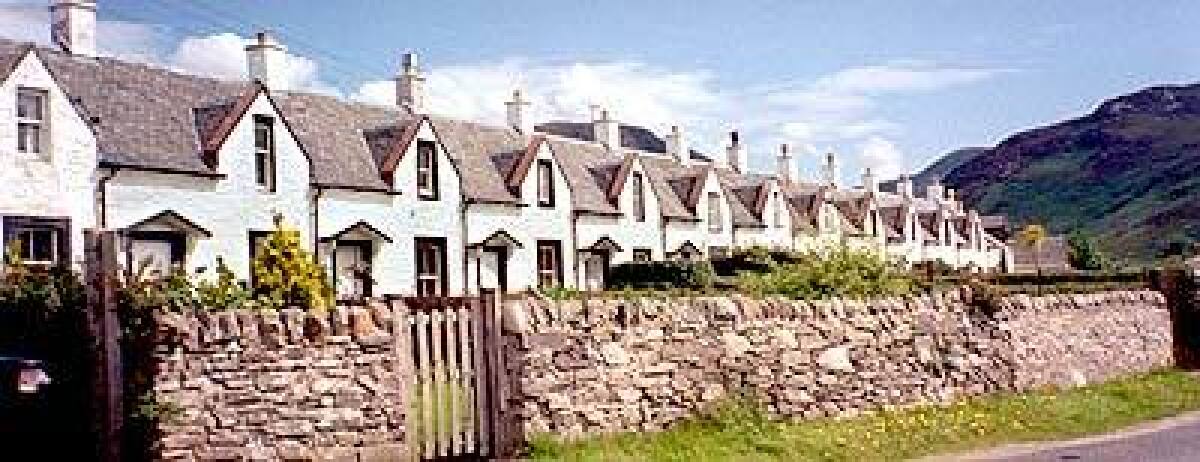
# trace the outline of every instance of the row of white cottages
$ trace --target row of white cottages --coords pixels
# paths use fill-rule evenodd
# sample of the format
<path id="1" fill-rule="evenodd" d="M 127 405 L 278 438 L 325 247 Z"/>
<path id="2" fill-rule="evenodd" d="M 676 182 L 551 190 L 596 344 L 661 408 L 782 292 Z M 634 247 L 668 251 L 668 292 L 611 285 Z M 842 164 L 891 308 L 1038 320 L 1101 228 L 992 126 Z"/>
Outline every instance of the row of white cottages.
<path id="1" fill-rule="evenodd" d="M 750 245 L 797 249 L 838 241 L 874 246 L 913 262 L 938 258 L 954 265 L 990 269 L 1002 265 L 1005 247 L 982 230 L 978 216 L 935 186 L 920 198 L 903 185 L 898 193 L 881 193 L 867 174 L 864 186 L 848 189 L 800 181 L 784 148 L 776 174 L 746 174 L 746 152 L 734 133 L 726 161 L 711 161 L 688 149 L 681 133 L 669 135 L 658 153 L 635 148 L 628 135 L 649 133 L 600 116 L 588 124 L 548 124 L 535 131 L 525 126 L 520 96 L 509 103 L 508 126 L 493 126 L 422 114 L 421 75 L 410 57 L 397 81 L 400 98 L 396 107 L 377 107 L 320 95 L 273 89 L 284 49 L 262 34 L 248 49 L 251 70 L 246 81 L 219 81 L 96 56 L 86 38 L 57 38 L 64 51 L 0 40 L 0 225 L 4 241 L 29 262 L 57 263 L 82 260 L 82 232 L 89 228 L 119 230 L 123 260 L 131 267 L 148 260 L 158 267 L 212 268 L 219 256 L 241 278 L 248 278 L 256 241 L 273 228 L 273 217 L 280 215 L 328 266 L 340 296 L 399 294 L 476 294 L 490 290 L 514 292 L 546 285 L 601 288 L 609 265 L 630 261 L 709 257 Z M 834 179 L 831 156 L 827 174 Z"/>

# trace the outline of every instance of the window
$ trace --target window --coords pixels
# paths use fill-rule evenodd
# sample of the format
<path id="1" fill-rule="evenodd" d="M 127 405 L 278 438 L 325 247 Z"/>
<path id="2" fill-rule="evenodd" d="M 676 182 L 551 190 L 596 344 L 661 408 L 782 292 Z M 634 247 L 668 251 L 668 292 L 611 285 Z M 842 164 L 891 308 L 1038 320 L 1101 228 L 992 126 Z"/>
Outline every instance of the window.
<path id="1" fill-rule="evenodd" d="M 267 116 L 257 115 L 254 118 L 255 171 L 256 184 L 271 192 L 275 192 L 276 168 L 275 161 L 274 130 L 273 119 Z"/>
<path id="2" fill-rule="evenodd" d="M 445 238 L 415 237 L 416 256 L 417 296 L 443 296 L 447 294 L 446 261 L 446 243 Z"/>
<path id="3" fill-rule="evenodd" d="M 437 200 L 439 192 L 438 183 L 438 170 L 436 150 L 436 143 L 426 140 L 419 140 L 417 143 L 417 183 L 418 197 L 427 200 Z"/>
<path id="4" fill-rule="evenodd" d="M 642 174 L 634 172 L 632 176 L 633 199 L 634 214 L 636 222 L 645 222 L 646 220 L 644 181 Z"/>
<path id="5" fill-rule="evenodd" d="M 372 287 L 373 283 L 372 272 L 372 242 L 363 240 L 342 240 L 336 242 L 334 253 L 334 276 L 337 295 L 340 300 L 357 300 L 372 296 Z"/>
<path id="6" fill-rule="evenodd" d="M 562 285 L 561 245 L 559 241 L 538 241 L 537 246 L 537 270 L 538 286 L 542 288 L 557 287 Z"/>
<path id="7" fill-rule="evenodd" d="M 169 275 L 173 267 L 184 265 L 186 238 L 182 233 L 167 231 L 136 231 L 127 233 L 127 250 L 128 268 L 135 272 L 140 271 L 142 275 L 152 277 Z"/>
<path id="8" fill-rule="evenodd" d="M 47 94 L 45 90 L 26 88 L 19 88 L 17 92 L 17 131 L 18 153 L 45 153 L 45 148 L 44 144 L 46 131 L 46 104 Z"/>
<path id="9" fill-rule="evenodd" d="M 545 207 L 554 207 L 554 181 L 552 163 L 550 159 L 537 159 L 537 181 L 538 205 Z"/>
<path id="10" fill-rule="evenodd" d="M 720 194 L 716 192 L 710 192 L 707 197 L 709 229 L 711 233 L 721 232 L 723 227 Z"/>
<path id="11" fill-rule="evenodd" d="M 25 264 L 40 266 L 53 266 L 64 262 L 70 256 L 70 249 L 68 236 L 69 220 L 65 219 L 32 217 L 4 217 L 4 238 L 5 246 L 13 245 L 17 246 L 17 253 Z"/>
<path id="12" fill-rule="evenodd" d="M 633 257 L 633 261 L 638 263 L 651 262 L 652 260 L 652 252 L 650 249 L 642 248 L 636 248 L 632 250 Z"/>
<path id="13" fill-rule="evenodd" d="M 773 195 L 773 204 L 772 209 L 774 226 L 777 228 L 783 227 L 782 212 L 782 203 L 779 192 L 775 192 Z"/>

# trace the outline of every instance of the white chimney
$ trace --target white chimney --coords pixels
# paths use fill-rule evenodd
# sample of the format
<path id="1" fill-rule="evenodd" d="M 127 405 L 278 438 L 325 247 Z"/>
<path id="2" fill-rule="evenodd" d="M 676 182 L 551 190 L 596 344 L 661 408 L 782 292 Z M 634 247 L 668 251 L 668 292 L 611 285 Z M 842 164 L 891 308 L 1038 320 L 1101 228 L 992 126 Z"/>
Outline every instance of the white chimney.
<path id="1" fill-rule="evenodd" d="M 870 167 L 866 167 L 863 172 L 862 177 L 862 185 L 865 190 L 872 193 L 876 193 L 879 192 L 879 186 L 875 176 L 871 168 Z"/>
<path id="2" fill-rule="evenodd" d="M 938 181 L 926 186 L 926 199 L 933 200 L 940 202 L 943 200 L 943 196 L 944 194 L 942 186 Z"/>
<path id="3" fill-rule="evenodd" d="M 735 130 L 730 132 L 730 143 L 727 147 L 727 158 L 728 166 L 733 170 L 739 173 L 746 173 L 748 155 L 744 144 L 740 142 L 739 132 Z"/>
<path id="4" fill-rule="evenodd" d="M 794 181 L 796 177 L 794 169 L 793 157 L 789 151 L 789 146 L 785 143 L 780 145 L 780 151 L 777 157 L 777 174 L 780 180 L 785 182 Z"/>
<path id="5" fill-rule="evenodd" d="M 621 149 L 620 140 L 619 122 L 610 117 L 608 110 L 601 110 L 598 119 L 593 121 L 593 134 L 596 141 L 605 145 L 611 151 L 615 151 Z"/>
<path id="6" fill-rule="evenodd" d="M 407 51 L 403 56 L 399 75 L 395 78 L 396 84 L 397 105 L 415 114 L 425 114 L 425 103 L 424 78 L 421 74 L 417 53 Z"/>
<path id="7" fill-rule="evenodd" d="M 248 79 L 256 80 L 273 90 L 286 90 L 287 83 L 285 75 L 286 69 L 286 49 L 266 31 L 255 34 L 255 42 L 244 47 L 247 54 L 248 72 Z"/>
<path id="8" fill-rule="evenodd" d="M 903 197 L 909 199 L 913 198 L 914 192 L 914 186 L 912 178 L 910 175 L 905 174 L 900 177 L 897 188 L 897 193 Z"/>
<path id="9" fill-rule="evenodd" d="M 525 100 L 519 89 L 514 89 L 512 93 L 512 100 L 505 103 L 507 112 L 507 122 L 509 127 L 523 134 L 528 134 L 532 133 L 532 125 L 526 125 L 530 122 L 526 116 L 525 111 L 526 107 L 530 106 L 530 102 Z"/>
<path id="10" fill-rule="evenodd" d="M 591 104 L 588 106 L 589 112 L 589 121 L 594 122 L 600 120 L 602 117 L 602 109 L 600 105 L 596 104 Z"/>
<path id="11" fill-rule="evenodd" d="M 690 159 L 690 149 L 683 129 L 676 125 L 671 127 L 671 132 L 667 136 L 667 150 L 668 154 L 681 164 L 689 163 Z"/>
<path id="12" fill-rule="evenodd" d="M 63 51 L 74 55 L 87 56 L 96 56 L 96 2 L 92 0 L 52 0 L 50 8 L 51 16 L 51 40 L 53 44 Z"/>
<path id="13" fill-rule="evenodd" d="M 826 154 L 825 163 L 823 167 L 823 180 L 826 185 L 832 187 L 837 187 L 838 173 L 836 160 L 836 156 L 832 151 Z"/>

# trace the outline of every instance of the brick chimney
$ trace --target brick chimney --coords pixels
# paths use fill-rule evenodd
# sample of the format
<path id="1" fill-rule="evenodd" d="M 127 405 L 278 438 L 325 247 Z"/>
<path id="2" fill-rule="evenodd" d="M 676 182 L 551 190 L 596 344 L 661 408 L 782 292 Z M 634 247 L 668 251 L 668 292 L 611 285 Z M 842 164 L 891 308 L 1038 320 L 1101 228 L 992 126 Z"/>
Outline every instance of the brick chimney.
<path id="1" fill-rule="evenodd" d="M 616 151 L 621 149 L 621 139 L 619 127 L 619 123 L 611 117 L 607 110 L 599 110 L 598 117 L 593 120 L 593 133 L 595 141 L 605 145 L 611 151 Z"/>
<path id="2" fill-rule="evenodd" d="M 794 181 L 797 179 L 795 174 L 793 158 L 791 153 L 790 153 L 788 144 L 785 143 L 780 145 L 780 150 L 777 156 L 777 175 L 780 180 L 785 182 Z"/>
<path id="3" fill-rule="evenodd" d="M 268 32 L 264 31 L 256 34 L 253 43 L 244 47 L 247 54 L 248 72 L 248 79 L 257 80 L 272 90 L 286 90 L 287 83 L 286 78 L 286 49 Z"/>
<path id="4" fill-rule="evenodd" d="M 730 132 L 730 141 L 727 147 L 727 158 L 728 166 L 733 170 L 739 173 L 745 173 L 747 167 L 748 155 L 744 144 L 740 140 L 739 132 L 735 130 Z"/>
<path id="5" fill-rule="evenodd" d="M 52 0 L 49 8 L 51 15 L 51 40 L 54 45 L 63 51 L 73 55 L 93 57 L 96 55 L 96 2 L 92 0 Z"/>
<path id="6" fill-rule="evenodd" d="M 414 114 L 424 114 L 426 110 L 425 103 L 426 98 L 424 85 L 425 79 L 421 72 L 417 54 L 413 52 L 407 52 L 403 54 L 399 75 L 395 76 L 397 105 Z"/>
<path id="7" fill-rule="evenodd" d="M 690 160 L 690 148 L 683 129 L 677 125 L 671 126 L 671 132 L 666 136 L 667 152 L 674 159 L 681 164 L 687 164 Z"/>
<path id="8" fill-rule="evenodd" d="M 530 106 L 530 102 L 525 100 L 520 89 L 514 89 L 512 93 L 512 99 L 505 103 L 506 107 L 507 121 L 509 127 L 521 133 L 526 134 L 532 133 L 532 125 L 529 125 L 529 119 L 525 113 L 528 106 Z"/>

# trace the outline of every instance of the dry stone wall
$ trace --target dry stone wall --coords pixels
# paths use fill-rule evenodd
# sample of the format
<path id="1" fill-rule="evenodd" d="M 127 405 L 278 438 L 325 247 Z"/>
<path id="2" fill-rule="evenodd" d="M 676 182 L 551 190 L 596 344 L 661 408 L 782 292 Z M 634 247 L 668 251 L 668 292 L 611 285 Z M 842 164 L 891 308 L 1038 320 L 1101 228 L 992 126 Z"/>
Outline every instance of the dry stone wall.
<path id="1" fill-rule="evenodd" d="M 743 394 L 762 400 L 773 415 L 793 417 L 846 416 L 881 407 L 946 402 L 962 397 L 1048 385 L 1077 384 L 1171 364 L 1171 325 L 1162 295 L 1148 290 L 1039 297 L 1016 296 L 981 304 L 968 288 L 919 297 L 865 301 L 847 300 L 812 302 L 734 297 L 711 298 L 562 301 L 526 300 L 506 307 L 510 418 L 527 434 L 548 433 L 572 437 L 619 431 L 657 430 L 732 396 Z"/>
<path id="2" fill-rule="evenodd" d="M 366 308 L 341 308 L 315 314 L 293 309 L 276 312 L 241 311 L 191 315 L 163 314 L 156 318 L 161 338 L 154 355 L 158 363 L 153 381 L 156 401 L 177 409 L 177 413 L 164 419 L 156 445 L 157 457 L 166 460 L 343 460 L 373 461 L 398 460 L 403 453 L 405 407 L 402 380 L 404 366 L 397 351 L 396 320 L 390 307 L 379 305 Z"/>

